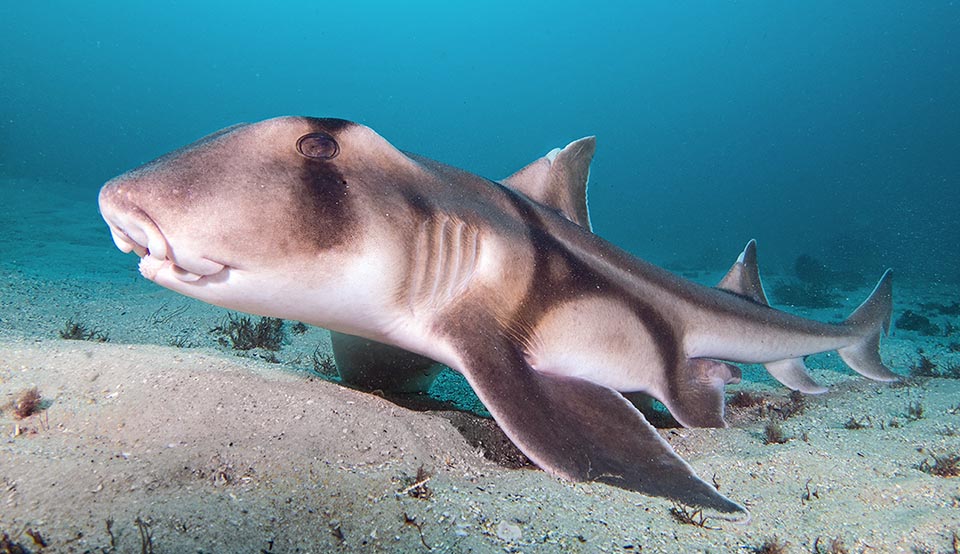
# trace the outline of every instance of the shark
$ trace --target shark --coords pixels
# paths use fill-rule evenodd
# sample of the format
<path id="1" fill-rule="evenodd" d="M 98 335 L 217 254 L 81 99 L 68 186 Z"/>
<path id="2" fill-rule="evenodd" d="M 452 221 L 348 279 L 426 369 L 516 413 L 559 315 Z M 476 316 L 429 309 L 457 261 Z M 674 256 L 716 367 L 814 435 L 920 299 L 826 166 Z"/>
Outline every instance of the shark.
<path id="1" fill-rule="evenodd" d="M 823 323 L 771 308 L 759 275 L 756 242 L 751 239 L 716 287 L 702 286 L 629 254 L 592 232 L 585 192 L 596 142 L 590 136 L 553 151 L 498 182 L 398 149 L 366 125 L 339 119 L 290 116 L 228 127 L 108 181 L 99 191 L 99 209 L 119 250 L 137 254 L 142 276 L 177 293 L 232 310 L 305 322 L 333 331 L 336 358 L 346 381 L 403 390 L 427 387 L 440 363 L 462 374 L 507 436 L 541 469 L 566 480 L 599 482 L 688 505 L 732 521 L 748 522 L 750 512 L 698 476 L 643 415 L 636 398 L 656 398 L 685 427 L 724 427 L 724 386 L 741 380 L 738 363 L 761 364 L 787 388 L 815 395 L 826 390 L 810 376 L 803 357 L 833 350 L 857 373 L 880 382 L 899 378 L 880 360 L 880 340 L 889 330 L 892 307 L 892 272 L 887 269 L 867 299 L 840 323 Z"/>

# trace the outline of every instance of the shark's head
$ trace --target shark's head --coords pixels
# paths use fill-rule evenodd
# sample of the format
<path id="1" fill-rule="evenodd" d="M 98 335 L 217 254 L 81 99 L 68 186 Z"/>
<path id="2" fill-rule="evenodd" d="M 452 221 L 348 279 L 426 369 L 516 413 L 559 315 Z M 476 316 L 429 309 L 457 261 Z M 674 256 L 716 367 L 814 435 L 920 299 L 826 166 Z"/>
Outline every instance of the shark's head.
<path id="1" fill-rule="evenodd" d="M 119 249 L 140 255 L 140 273 L 158 284 L 191 297 L 232 309 L 307 321 L 353 332 L 376 313 L 363 315 L 364 306 L 383 305 L 383 296 L 393 294 L 401 260 L 386 246 L 397 239 L 399 215 L 406 204 L 394 185 L 424 178 L 421 167 L 367 127 L 343 120 L 287 117 L 229 127 L 107 182 L 99 193 L 99 207 Z M 342 326 L 337 313 L 350 311 Z"/>

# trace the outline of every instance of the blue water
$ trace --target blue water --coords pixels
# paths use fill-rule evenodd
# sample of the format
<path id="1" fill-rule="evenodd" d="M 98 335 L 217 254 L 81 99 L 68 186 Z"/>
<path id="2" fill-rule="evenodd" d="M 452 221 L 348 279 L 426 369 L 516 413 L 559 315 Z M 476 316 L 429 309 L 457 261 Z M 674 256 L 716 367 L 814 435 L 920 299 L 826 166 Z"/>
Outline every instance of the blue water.
<path id="1" fill-rule="evenodd" d="M 589 133 L 600 137 L 589 201 L 597 232 L 635 254 L 666 265 L 720 267 L 731 263 L 748 238 L 757 237 L 765 270 L 788 270 L 799 254 L 810 254 L 838 269 L 861 271 L 871 284 L 888 265 L 904 276 L 960 281 L 960 191 L 960 4 L 944 2 L 813 1 L 790 3 L 755 1 L 733 3 L 571 2 L 275 2 L 60 2 L 0 3 L 0 177 L 37 178 L 65 183 L 68 196 L 93 199 L 99 184 L 114 175 L 226 125 L 286 114 L 344 117 L 371 126 L 399 147 L 500 179 L 550 149 Z M 113 248 L 103 226 L 103 248 Z"/>

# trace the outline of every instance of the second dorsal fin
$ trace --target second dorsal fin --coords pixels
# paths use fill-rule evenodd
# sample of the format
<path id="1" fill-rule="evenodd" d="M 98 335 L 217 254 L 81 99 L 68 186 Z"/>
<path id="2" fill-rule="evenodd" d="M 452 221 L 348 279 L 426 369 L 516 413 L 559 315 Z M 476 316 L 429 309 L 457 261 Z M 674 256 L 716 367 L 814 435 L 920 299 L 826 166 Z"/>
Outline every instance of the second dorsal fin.
<path id="1" fill-rule="evenodd" d="M 756 251 L 756 241 L 751 239 L 729 271 L 719 283 L 716 288 L 730 292 L 747 298 L 759 304 L 769 305 L 760 279 Z"/>

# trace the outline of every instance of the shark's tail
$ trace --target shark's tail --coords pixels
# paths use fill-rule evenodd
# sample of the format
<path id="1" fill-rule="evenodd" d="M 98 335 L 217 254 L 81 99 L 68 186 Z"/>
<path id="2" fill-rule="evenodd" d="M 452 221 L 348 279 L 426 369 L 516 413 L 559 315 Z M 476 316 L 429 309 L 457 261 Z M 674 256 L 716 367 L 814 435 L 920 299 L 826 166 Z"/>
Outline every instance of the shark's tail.
<path id="1" fill-rule="evenodd" d="M 859 339 L 849 346 L 839 349 L 838 353 L 846 364 L 860 374 L 871 379 L 882 381 L 896 381 L 900 377 L 882 363 L 879 353 L 879 345 L 881 333 L 885 335 L 889 332 L 892 309 L 892 272 L 889 268 L 883 275 L 871 294 L 845 321 L 844 324 L 863 331 Z"/>
<path id="2" fill-rule="evenodd" d="M 853 331 L 855 338 L 853 343 L 838 350 L 841 357 L 852 369 L 869 378 L 882 381 L 895 381 L 900 377 L 884 366 L 879 356 L 880 334 L 888 332 L 892 314 L 892 270 L 887 270 L 871 294 L 842 324 Z M 762 305 L 770 306 L 760 280 L 757 262 L 756 242 L 751 239 L 732 267 L 717 287 L 742 296 Z M 818 394 L 826 392 L 827 388 L 816 383 L 809 374 L 802 357 L 774 361 L 764 364 L 771 375 L 787 387 L 809 394 Z"/>

